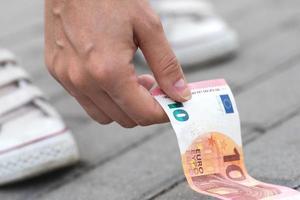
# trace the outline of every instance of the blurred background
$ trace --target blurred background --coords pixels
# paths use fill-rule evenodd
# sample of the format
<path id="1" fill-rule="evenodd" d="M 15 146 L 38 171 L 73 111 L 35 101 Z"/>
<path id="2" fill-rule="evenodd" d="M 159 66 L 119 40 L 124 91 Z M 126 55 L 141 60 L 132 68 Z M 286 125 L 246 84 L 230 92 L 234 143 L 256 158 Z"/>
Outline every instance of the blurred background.
<path id="1" fill-rule="evenodd" d="M 51 103 L 57 108 L 73 131 L 81 152 L 81 163 L 74 167 L 56 172 L 31 180 L 10 186 L 0 188 L 0 200 L 86 199 L 124 200 L 159 199 L 189 199 L 206 199 L 188 188 L 182 173 L 179 151 L 175 135 L 169 124 L 152 126 L 146 128 L 124 129 L 115 124 L 107 126 L 101 126 L 91 121 L 79 106 L 47 73 L 43 60 L 43 0 L 1 0 L 0 5 L 0 47 L 9 49 L 17 55 L 25 68 L 31 75 L 35 84 L 39 86 L 49 98 Z M 300 131 L 300 12 L 300 0 L 212 0 L 218 12 L 233 29 L 238 33 L 240 46 L 237 54 L 229 59 L 183 68 L 189 82 L 218 78 L 225 78 L 231 86 L 235 95 L 241 116 L 244 147 L 246 155 L 247 165 L 251 174 L 261 180 L 284 185 L 298 189 L 300 185 Z M 137 66 L 137 73 L 149 72 L 146 67 Z"/>

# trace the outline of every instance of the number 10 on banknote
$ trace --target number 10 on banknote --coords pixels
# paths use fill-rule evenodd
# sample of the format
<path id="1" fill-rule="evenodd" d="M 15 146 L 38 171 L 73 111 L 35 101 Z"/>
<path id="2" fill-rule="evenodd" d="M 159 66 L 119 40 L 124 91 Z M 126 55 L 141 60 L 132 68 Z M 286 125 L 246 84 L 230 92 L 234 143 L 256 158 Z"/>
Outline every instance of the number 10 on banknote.
<path id="1" fill-rule="evenodd" d="M 300 200 L 300 193 L 296 191 L 286 187 L 264 183 L 256 180 L 249 175 L 244 164 L 244 156 L 242 146 L 241 132 L 239 115 L 234 98 L 230 89 L 225 80 L 219 79 L 188 84 L 192 92 L 192 98 L 190 101 L 183 103 L 174 102 L 168 97 L 158 88 L 152 91 L 153 95 L 163 108 L 167 114 L 175 131 L 177 137 L 182 159 L 182 164 L 186 178 L 191 188 L 200 193 L 227 200 L 274 200 L 278 199 L 287 200 Z"/>

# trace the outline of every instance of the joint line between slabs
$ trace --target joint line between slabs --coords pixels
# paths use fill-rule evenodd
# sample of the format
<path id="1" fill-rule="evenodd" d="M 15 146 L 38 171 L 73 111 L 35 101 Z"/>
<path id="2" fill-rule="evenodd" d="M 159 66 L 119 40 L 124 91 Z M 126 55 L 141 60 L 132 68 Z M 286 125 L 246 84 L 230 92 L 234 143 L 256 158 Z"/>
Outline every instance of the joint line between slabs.
<path id="1" fill-rule="evenodd" d="M 167 187 L 164 188 L 155 194 L 147 198 L 144 199 L 147 200 L 154 200 L 163 195 L 167 193 L 173 189 L 180 184 L 186 181 L 186 179 L 183 175 L 183 177 L 180 177 L 179 180 L 176 181 L 172 184 Z M 300 106 L 296 111 L 291 113 L 285 117 L 278 121 L 273 124 L 272 124 L 265 129 L 263 130 L 265 131 L 259 133 L 262 135 L 263 135 L 269 131 L 276 128 L 285 122 L 300 114 Z M 245 142 L 243 146 L 245 147 L 247 146 L 258 139 L 260 137 L 255 137 L 254 139 L 250 140 L 247 142 Z M 292 188 L 295 189 L 295 190 L 300 189 L 300 184 Z"/>
<path id="2" fill-rule="evenodd" d="M 154 200 L 163 195 L 167 193 L 173 189 L 180 184 L 184 182 L 185 182 L 186 178 L 185 177 L 181 175 L 179 178 L 180 179 L 171 184 L 167 187 L 164 188 L 158 192 L 154 194 L 149 197 L 148 197 L 143 200 Z"/>
<path id="3" fill-rule="evenodd" d="M 72 172 L 64 178 L 58 183 L 51 185 L 46 189 L 42 191 L 41 192 L 29 197 L 30 200 L 36 199 L 37 200 L 41 198 L 67 184 L 81 177 L 85 174 L 89 173 L 96 169 L 100 166 L 102 166 L 120 157 L 121 157 L 132 150 L 142 145 L 148 141 L 166 133 L 167 132 L 164 131 L 168 129 L 166 127 L 162 127 L 159 132 L 155 134 L 151 134 L 141 139 L 126 147 L 99 161 L 93 164 L 87 165 L 80 168 L 79 169 Z"/>
<path id="4" fill-rule="evenodd" d="M 49 188 L 46 193 L 49 193 L 62 186 L 68 183 L 77 178 L 82 176 L 83 172 L 89 172 L 93 170 L 99 166 L 103 165 L 112 160 L 124 154 L 138 146 L 142 145 L 142 144 L 151 139 L 161 134 L 154 134 L 156 135 L 151 135 L 142 139 L 139 141 L 125 148 L 119 152 L 118 152 L 110 157 L 108 157 L 100 162 L 93 165 L 87 166 L 81 169 L 73 174 L 70 179 L 66 178 L 66 180 Z M 295 67 L 294 62 L 299 60 L 298 58 L 294 57 L 293 58 L 285 62 L 289 63 L 293 63 L 288 67 L 283 68 L 284 64 L 284 62 L 279 65 L 280 66 L 275 69 L 282 69 L 280 70 L 274 70 L 273 73 L 266 73 L 257 78 L 261 82 L 266 79 L 262 79 L 266 77 L 267 77 L 267 79 L 272 77 L 277 75 L 278 73 L 289 69 Z M 300 113 L 300 109 L 299 107 L 296 111 L 289 114 L 285 117 L 281 119 L 270 125 L 264 129 L 260 133 L 264 134 L 266 132 L 275 128 L 279 126 L 286 121 L 296 116 Z M 171 185 L 169 187 L 165 188 L 156 194 L 146 199 L 147 200 L 153 200 L 161 195 L 166 193 L 171 190 L 179 184 L 185 181 L 185 177 L 183 179 L 175 182 Z M 237 93 L 240 93 L 246 90 L 251 87 L 245 87 L 245 90 L 241 90 Z M 38 199 L 39 198 L 45 194 L 44 192 L 43 194 L 36 195 Z M 255 139 L 254 139 L 245 144 L 246 145 L 251 143 L 255 141 Z M 255 78 L 250 82 L 256 82 Z M 238 89 L 232 89 L 235 91 Z M 268 76 L 263 76 L 266 75 Z"/>
<path id="5" fill-rule="evenodd" d="M 269 131 L 274 129 L 280 126 L 284 123 L 299 115 L 300 115 L 300 105 L 299 107 L 295 109 L 291 112 L 288 113 L 283 116 L 285 117 L 280 118 L 274 122 L 265 127 L 259 126 L 255 126 L 251 129 L 254 131 L 260 134 L 260 135 L 264 135 L 265 134 Z"/>
<path id="6" fill-rule="evenodd" d="M 83 172 L 89 172 L 93 170 L 99 166 L 103 165 L 112 160 L 128 152 L 138 146 L 139 146 L 149 140 L 161 134 L 157 134 L 155 135 L 151 135 L 148 137 L 146 137 L 135 143 L 125 148 L 119 152 L 93 165 L 87 166 L 82 168 L 73 174 L 72 178 L 70 179 L 66 178 L 66 180 L 50 188 L 47 192 L 50 192 L 71 181 L 79 177 L 81 177 Z M 257 77 L 251 80 L 244 84 L 233 89 L 238 94 L 243 92 L 252 87 L 253 87 L 254 84 L 249 84 L 254 82 L 257 83 L 263 82 L 265 80 L 277 75 L 278 74 L 283 71 L 285 71 L 296 66 L 291 65 L 288 67 L 284 66 L 286 63 L 293 64 L 294 62 L 299 60 L 299 55 L 297 55 L 278 65 L 274 70 L 264 73 Z M 166 193 L 171 190 L 179 184 L 185 181 L 185 178 L 182 178 L 163 190 L 149 198 L 146 199 L 149 200 L 153 200 L 159 196 Z M 267 127 L 265 131 L 272 129 L 276 127 L 298 114 L 299 114 L 299 109 L 296 113 L 292 113 L 286 118 Z M 53 100 L 56 101 L 61 100 L 59 99 L 65 96 L 61 94 L 60 94 L 54 96 Z M 300 184 L 294 188 L 298 189 L 300 188 Z M 40 195 L 35 196 L 38 197 L 45 196 L 40 194 Z M 247 85 L 252 85 L 248 87 L 247 86 Z M 248 144 L 252 142 L 252 141 L 248 143 Z M 122 152 L 121 154 L 119 153 Z"/>
<path id="7" fill-rule="evenodd" d="M 47 191 L 40 194 L 36 195 L 36 199 L 38 199 L 46 194 L 51 192 L 68 183 L 82 176 L 84 171 L 84 173 L 89 172 L 95 169 L 99 166 L 106 164 L 106 163 L 119 157 L 133 149 L 141 145 L 151 139 L 160 135 L 161 134 L 156 134 L 154 135 L 150 135 L 133 144 L 129 146 L 124 148 L 123 150 L 119 151 L 115 154 L 110 156 L 103 160 L 93 165 L 87 166 L 80 169 L 72 175 L 68 177 L 63 181 L 58 184 L 56 184 L 49 188 Z M 255 82 L 258 80 L 254 80 L 256 79 L 260 79 L 259 83 L 265 80 L 265 76 L 268 79 L 272 77 L 277 75 L 278 73 L 289 69 L 295 67 L 294 62 L 299 60 L 296 56 L 289 60 L 288 59 L 287 63 L 293 63 L 288 67 L 283 68 L 284 64 L 284 62 L 279 65 L 280 66 L 275 68 L 281 70 L 274 70 L 268 73 L 265 73 L 249 82 Z M 275 128 L 279 126 L 286 121 L 300 113 L 300 109 L 299 107 L 296 111 L 289 114 L 284 118 L 272 124 L 263 130 L 266 132 Z M 158 197 L 166 193 L 171 190 L 179 184 L 185 181 L 185 178 L 175 182 L 171 185 L 169 187 L 165 188 L 156 194 L 146 199 L 147 200 L 153 200 Z M 252 87 L 244 87 L 244 89 L 239 91 L 238 92 L 237 88 L 233 89 L 235 92 L 240 93 Z M 256 140 L 250 140 L 246 145 L 251 143 Z M 58 99 L 55 100 L 59 100 L 59 97 Z M 164 127 L 163 130 L 165 129 Z"/>
<path id="8" fill-rule="evenodd" d="M 258 85 L 263 82 L 272 78 L 281 73 L 297 67 L 297 62 L 299 62 L 300 60 L 300 54 L 295 54 L 295 55 L 277 65 L 274 69 L 261 74 L 258 76 L 244 83 L 239 86 L 233 87 L 233 89 L 232 89 L 236 95 L 238 95 Z"/>
<path id="9" fill-rule="evenodd" d="M 271 39 L 271 37 L 265 37 L 266 35 L 268 36 L 274 34 L 274 32 L 275 32 L 279 34 L 285 33 L 289 31 L 294 30 L 293 28 L 295 27 L 287 25 L 289 24 L 293 24 L 293 23 L 295 20 L 296 16 L 300 15 L 297 13 L 295 13 L 288 18 L 284 20 L 280 23 L 273 27 L 266 29 L 259 34 L 255 36 L 244 41 L 244 45 L 251 47 L 259 43 L 264 40 L 269 39 Z M 280 30 L 285 30 L 283 31 Z"/>
<path id="10" fill-rule="evenodd" d="M 240 85 L 241 86 L 232 87 L 233 93 L 237 94 L 236 95 L 236 96 L 242 93 L 264 81 L 269 79 L 275 76 L 281 72 L 283 72 L 295 67 L 296 63 L 299 61 L 300 54 L 297 54 L 292 57 L 284 61 L 278 65 L 273 70 L 269 71 L 266 72 Z M 50 97 L 50 99 L 52 102 L 56 102 L 61 100 L 62 99 L 66 96 L 64 91 L 62 91 Z"/>

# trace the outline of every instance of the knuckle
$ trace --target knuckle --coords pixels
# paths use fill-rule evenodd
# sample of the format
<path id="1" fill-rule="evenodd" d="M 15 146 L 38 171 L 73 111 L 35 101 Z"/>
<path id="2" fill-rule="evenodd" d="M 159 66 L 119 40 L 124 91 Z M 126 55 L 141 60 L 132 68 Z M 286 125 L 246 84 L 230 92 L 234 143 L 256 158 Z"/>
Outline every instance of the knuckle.
<path id="1" fill-rule="evenodd" d="M 68 71 L 68 78 L 75 87 L 80 90 L 85 90 L 86 88 L 86 82 L 84 76 L 78 71 L 76 67 L 70 67 Z"/>
<path id="2" fill-rule="evenodd" d="M 113 69 L 115 65 L 115 63 L 111 61 L 103 61 L 100 63 L 90 63 L 88 68 L 90 73 L 93 77 L 95 79 L 100 82 L 104 82 L 104 83 L 110 80 L 112 80 L 111 79 L 113 75 Z"/>
<path id="3" fill-rule="evenodd" d="M 110 68 L 106 66 L 102 66 L 100 67 L 96 70 L 94 75 L 95 75 L 97 79 L 101 81 L 106 82 L 110 79 L 112 75 L 111 73 L 112 73 L 110 69 L 108 69 Z"/>

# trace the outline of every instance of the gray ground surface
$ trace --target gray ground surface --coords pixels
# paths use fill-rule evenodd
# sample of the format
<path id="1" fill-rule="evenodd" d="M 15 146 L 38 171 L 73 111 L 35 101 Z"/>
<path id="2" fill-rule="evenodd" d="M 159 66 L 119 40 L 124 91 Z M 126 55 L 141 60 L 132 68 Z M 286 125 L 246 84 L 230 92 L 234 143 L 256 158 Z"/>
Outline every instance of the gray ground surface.
<path id="1" fill-rule="evenodd" d="M 175 136 L 169 124 L 129 130 L 125 130 L 114 124 L 107 126 L 101 126 L 92 122 L 72 98 L 68 96 L 58 84 L 47 74 L 43 62 L 43 0 L 1 0 L 0 5 L 0 46 L 14 51 L 20 58 L 23 64 L 31 74 L 35 83 L 40 86 L 49 97 L 54 106 L 62 113 L 68 125 L 73 131 L 79 146 L 82 160 L 80 164 L 75 167 L 60 171 L 25 182 L 0 189 L 0 200 L 93 200 L 97 199 L 112 200 L 178 200 L 209 199 L 190 190 L 184 179 L 180 162 L 180 157 Z M 240 111 L 241 116 L 246 158 L 249 171 L 254 177 L 267 182 L 276 183 L 300 189 L 300 79 L 300 0 L 295 0 L 214 0 L 220 12 L 238 32 L 240 36 L 241 48 L 237 57 L 225 62 L 217 63 L 212 66 L 196 66 L 185 70 L 188 80 L 193 81 L 223 77 L 227 79 L 234 91 Z M 138 68 L 139 73 L 146 72 L 146 68 Z"/>

